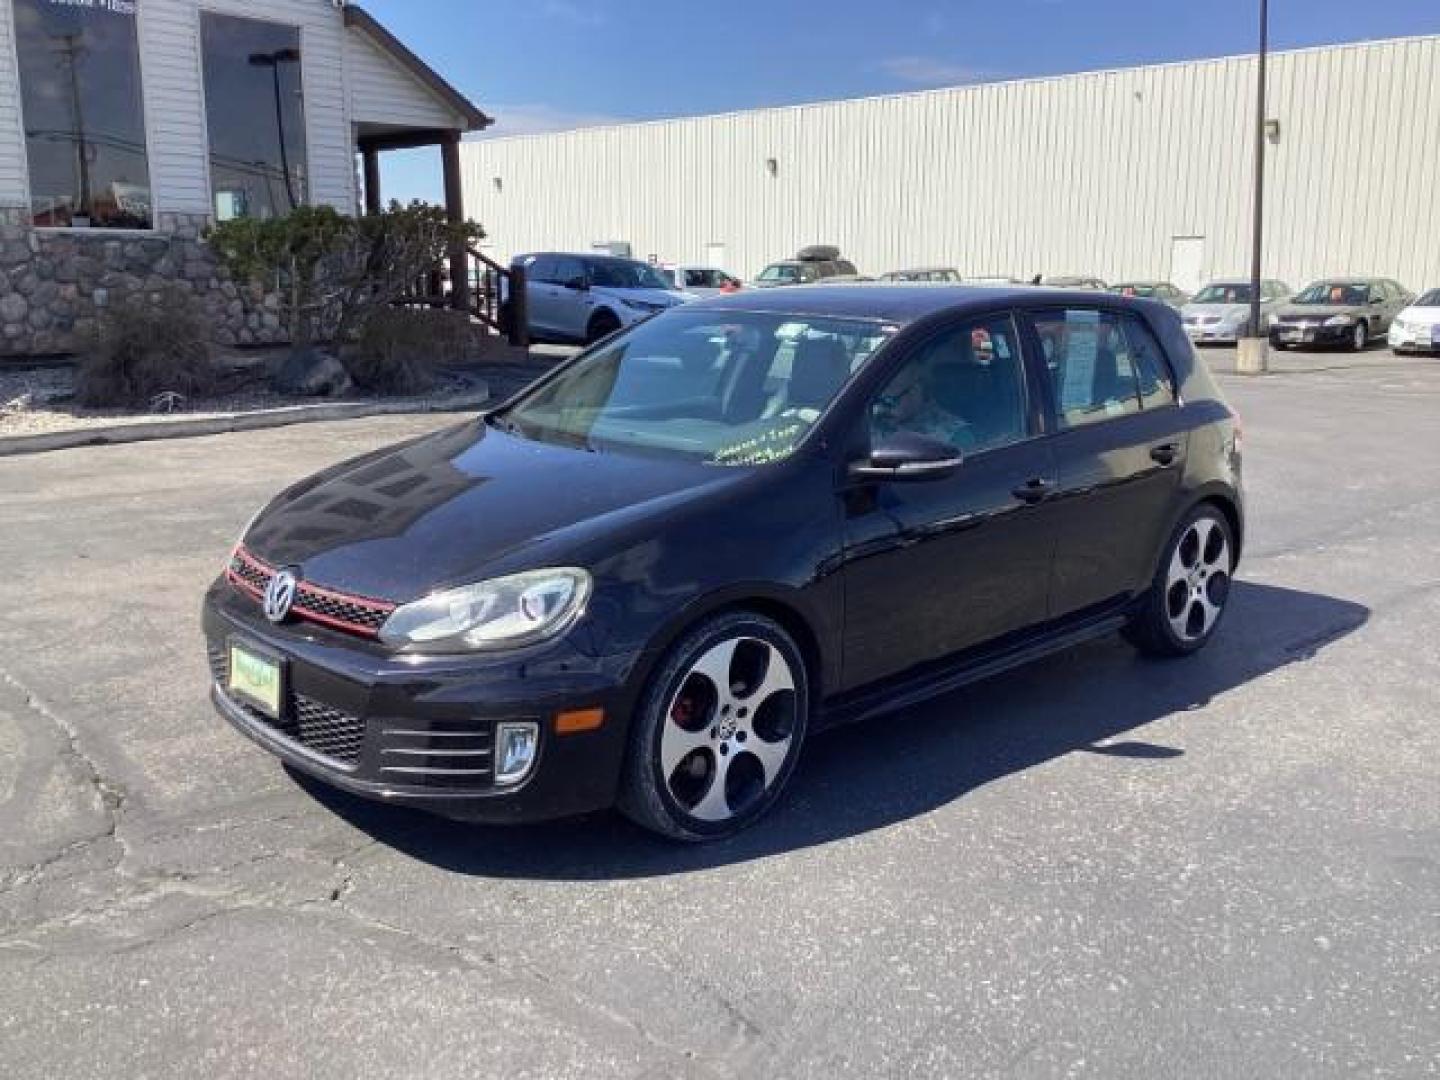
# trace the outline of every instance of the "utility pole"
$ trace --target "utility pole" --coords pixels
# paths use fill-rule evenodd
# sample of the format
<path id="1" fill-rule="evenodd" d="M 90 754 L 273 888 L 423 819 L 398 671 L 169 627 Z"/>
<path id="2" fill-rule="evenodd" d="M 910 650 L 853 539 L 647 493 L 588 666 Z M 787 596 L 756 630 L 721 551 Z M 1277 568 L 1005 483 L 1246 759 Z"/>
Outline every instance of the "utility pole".
<path id="1" fill-rule="evenodd" d="M 1268 370 L 1268 340 L 1261 322 L 1261 297 L 1266 141 L 1268 34 L 1268 0 L 1260 0 L 1260 18 L 1255 130 L 1255 156 L 1250 314 L 1247 339 L 1238 344 L 1237 370 L 1250 374 L 1259 374 Z"/>
<path id="2" fill-rule="evenodd" d="M 268 53 L 255 53 L 248 57 L 249 64 L 258 67 L 266 67 L 272 70 L 277 131 L 282 170 L 290 209 L 295 210 L 298 205 L 291 173 L 285 136 L 283 103 L 280 79 L 280 64 L 285 63 L 299 63 L 300 51 L 291 47 Z"/>
<path id="3" fill-rule="evenodd" d="M 59 43 L 60 63 L 68 68 L 70 87 L 70 99 L 73 130 L 76 149 L 79 194 L 78 207 L 74 216 L 89 215 L 92 199 L 88 141 L 86 137 L 85 124 L 78 72 L 78 63 L 87 51 L 80 43 L 82 36 L 78 31 L 55 36 Z"/>

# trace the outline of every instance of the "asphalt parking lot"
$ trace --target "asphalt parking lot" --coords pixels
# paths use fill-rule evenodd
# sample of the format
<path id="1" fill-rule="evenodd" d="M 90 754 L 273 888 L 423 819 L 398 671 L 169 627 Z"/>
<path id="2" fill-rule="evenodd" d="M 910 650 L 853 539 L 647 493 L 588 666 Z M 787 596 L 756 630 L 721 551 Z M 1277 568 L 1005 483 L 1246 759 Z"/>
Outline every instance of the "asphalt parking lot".
<path id="1" fill-rule="evenodd" d="M 211 712 L 198 620 L 199 597 L 252 509 L 278 487 L 329 462 L 448 421 L 399 417 L 0 459 L 0 558 L 5 566 L 0 665 L 0 1072 L 16 1077 L 729 1076 L 1303 1077 L 1436 1075 L 1440 1059 L 1440 358 L 1284 354 L 1266 379 L 1221 379 L 1245 421 L 1251 531 L 1228 622 L 1209 651 L 1187 662 L 1145 663 L 1119 642 L 1099 642 L 904 714 L 817 738 L 807 749 L 788 800 L 761 829 L 705 849 L 668 846 L 611 815 L 511 831 L 465 826 L 361 803 L 298 781 Z"/>

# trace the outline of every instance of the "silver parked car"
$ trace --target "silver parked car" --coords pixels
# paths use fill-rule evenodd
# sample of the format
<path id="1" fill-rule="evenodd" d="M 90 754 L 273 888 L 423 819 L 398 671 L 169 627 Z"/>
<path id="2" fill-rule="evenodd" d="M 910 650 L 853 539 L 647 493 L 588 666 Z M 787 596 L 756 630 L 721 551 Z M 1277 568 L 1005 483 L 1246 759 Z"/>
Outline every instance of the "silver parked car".
<path id="1" fill-rule="evenodd" d="M 655 268 L 644 262 L 604 255 L 557 253 L 543 253 L 517 256 L 511 263 L 525 267 L 530 333 L 537 340 L 589 343 L 658 312 L 694 299 L 694 295 L 674 288 Z"/>
<path id="2" fill-rule="evenodd" d="M 1322 344 L 1343 346 L 1355 351 L 1363 350 L 1374 338 L 1385 336 L 1394 320 L 1414 299 L 1413 294 L 1392 279 L 1372 278 L 1334 278 L 1317 281 L 1306 287 L 1276 313 L 1271 322 L 1269 332 L 1272 345 L 1281 349 L 1294 345 Z"/>
<path id="3" fill-rule="evenodd" d="M 1168 281 L 1134 281 L 1111 285 L 1109 291 L 1123 296 L 1144 298 L 1158 300 L 1178 310 L 1184 307 L 1190 296 Z"/>
<path id="4" fill-rule="evenodd" d="M 1251 309 L 1251 282 L 1240 279 L 1225 279 L 1209 283 L 1192 297 L 1181 309 L 1185 330 L 1194 343 L 1234 343 L 1246 335 Z M 1262 330 L 1267 330 L 1274 314 L 1289 301 L 1291 290 L 1283 281 L 1266 279 L 1261 282 L 1261 316 Z"/>
<path id="5" fill-rule="evenodd" d="M 1052 275 L 1042 277 L 1038 284 L 1048 287 L 1074 289 L 1088 291 L 1107 291 L 1108 287 L 1104 281 L 1093 276 L 1077 275 Z"/>
<path id="6" fill-rule="evenodd" d="M 920 267 L 891 271 L 880 275 L 878 281 L 897 283 L 944 283 L 957 284 L 961 282 L 960 274 L 952 267 Z"/>

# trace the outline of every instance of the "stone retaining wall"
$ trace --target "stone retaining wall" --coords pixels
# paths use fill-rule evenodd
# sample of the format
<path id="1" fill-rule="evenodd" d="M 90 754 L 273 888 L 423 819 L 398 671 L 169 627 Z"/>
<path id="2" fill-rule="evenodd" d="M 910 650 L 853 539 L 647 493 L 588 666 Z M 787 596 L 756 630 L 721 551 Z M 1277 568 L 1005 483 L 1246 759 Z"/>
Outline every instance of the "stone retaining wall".
<path id="1" fill-rule="evenodd" d="M 217 263 L 201 235 L 209 220 L 204 216 L 161 214 L 154 232 L 95 229 L 31 229 L 24 209 L 0 209 L 0 356 L 64 354 L 78 350 L 103 308 L 146 293 L 158 298 L 171 286 L 196 295 L 211 320 L 217 345 L 280 344 L 286 336 L 280 322 L 278 298 L 250 285 L 237 285 Z"/>

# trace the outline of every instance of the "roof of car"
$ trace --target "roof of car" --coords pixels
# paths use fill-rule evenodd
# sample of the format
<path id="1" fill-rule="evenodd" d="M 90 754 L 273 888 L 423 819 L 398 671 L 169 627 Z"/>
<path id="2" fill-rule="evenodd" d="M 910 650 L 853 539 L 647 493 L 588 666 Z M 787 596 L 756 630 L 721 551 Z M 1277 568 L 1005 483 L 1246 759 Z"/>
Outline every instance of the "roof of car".
<path id="1" fill-rule="evenodd" d="M 880 320 L 902 326 L 939 312 L 994 308 L 996 305 L 1077 302 L 1076 292 L 1023 286 L 907 285 L 855 283 L 836 285 L 823 284 L 752 290 L 690 302 L 684 310 L 726 310 Z M 1086 303 L 1134 304 L 1146 301 L 1099 293 L 1084 299 Z"/>
<path id="2" fill-rule="evenodd" d="M 532 259 L 542 257 L 560 257 L 581 259 L 595 261 L 631 264 L 651 265 L 643 260 L 601 252 L 583 252 L 541 251 L 520 254 L 513 257 L 512 262 L 517 262 L 524 259 Z"/>

